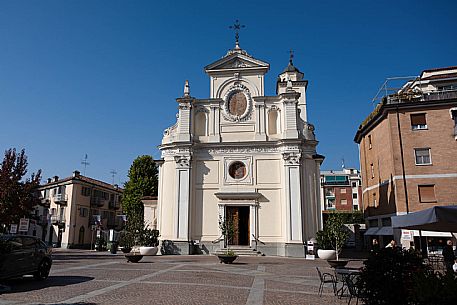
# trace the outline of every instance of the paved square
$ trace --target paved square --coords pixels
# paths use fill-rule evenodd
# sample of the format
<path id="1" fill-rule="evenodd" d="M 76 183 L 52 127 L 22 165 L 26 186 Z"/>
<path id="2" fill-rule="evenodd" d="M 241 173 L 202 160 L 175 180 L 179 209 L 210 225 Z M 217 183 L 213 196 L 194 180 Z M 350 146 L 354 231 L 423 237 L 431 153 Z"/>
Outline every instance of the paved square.
<path id="1" fill-rule="evenodd" d="M 113 255 L 106 253 L 78 250 L 57 250 L 50 276 L 46 281 L 38 282 L 30 278 L 15 279 L 5 282 L 13 290 L 0 295 L 0 304 L 160 304 L 197 304 L 201 305 L 238 304 L 263 304 L 267 305 L 286 304 L 347 304 L 347 299 L 339 300 L 334 296 L 329 286 L 325 288 L 322 297 L 318 296 L 319 281 L 315 267 L 332 272 L 325 261 L 272 257 L 240 257 L 231 265 L 220 264 L 216 256 L 163 256 L 145 257 L 139 264 L 127 263 L 122 254 Z M 361 265 L 360 261 L 351 261 L 349 266 L 356 267 Z"/>

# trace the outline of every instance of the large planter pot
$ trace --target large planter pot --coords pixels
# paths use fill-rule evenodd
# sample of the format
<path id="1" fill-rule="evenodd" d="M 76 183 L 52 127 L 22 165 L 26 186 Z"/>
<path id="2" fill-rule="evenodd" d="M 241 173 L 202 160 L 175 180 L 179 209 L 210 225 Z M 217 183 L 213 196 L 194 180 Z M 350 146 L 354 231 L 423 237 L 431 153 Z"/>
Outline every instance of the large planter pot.
<path id="1" fill-rule="evenodd" d="M 158 251 L 158 247 L 148 247 L 142 246 L 138 249 L 140 249 L 140 255 L 145 255 L 152 256 L 156 255 Z"/>
<path id="2" fill-rule="evenodd" d="M 130 254 L 126 254 L 125 256 L 128 262 L 137 263 L 143 258 L 143 255 Z"/>
<path id="3" fill-rule="evenodd" d="M 237 257 L 236 255 L 217 255 L 220 261 L 220 263 L 228 264 L 232 264 L 233 262 Z"/>
<path id="4" fill-rule="evenodd" d="M 121 250 L 123 253 L 130 253 L 132 249 L 132 247 L 122 247 Z"/>
<path id="5" fill-rule="evenodd" d="M 334 250 L 329 250 L 319 249 L 317 253 L 318 253 L 319 258 L 327 260 L 332 260 L 336 259 L 336 251 Z"/>
<path id="6" fill-rule="evenodd" d="M 345 267 L 348 263 L 350 261 L 346 260 L 327 260 L 328 264 L 333 268 L 340 268 Z"/>

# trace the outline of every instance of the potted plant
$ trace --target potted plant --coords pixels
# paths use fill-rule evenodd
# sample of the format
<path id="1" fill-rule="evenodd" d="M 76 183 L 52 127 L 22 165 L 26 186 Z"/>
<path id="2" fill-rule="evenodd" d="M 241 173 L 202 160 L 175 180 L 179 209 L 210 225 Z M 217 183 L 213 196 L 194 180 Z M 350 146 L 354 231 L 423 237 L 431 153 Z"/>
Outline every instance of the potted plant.
<path id="1" fill-rule="evenodd" d="M 141 255 L 156 255 L 158 251 L 158 249 L 159 241 L 158 243 L 159 231 L 157 230 L 153 230 L 146 227 L 142 231 L 140 237 L 140 243 L 141 245 L 139 249 Z"/>
<path id="2" fill-rule="evenodd" d="M 121 251 L 124 253 L 128 253 L 132 250 L 134 238 L 132 233 L 128 231 L 123 231 L 120 233 L 119 242 L 119 246 L 121 247 Z"/>
<path id="3" fill-rule="evenodd" d="M 95 249 L 98 251 L 106 251 L 107 247 L 107 243 L 103 235 L 104 234 L 100 234 L 100 236 L 96 237 L 95 245 Z"/>
<path id="4" fill-rule="evenodd" d="M 235 232 L 235 229 L 233 223 L 230 219 L 223 219 L 220 214 L 219 217 L 219 228 L 221 231 L 222 235 L 224 238 L 224 248 L 226 248 L 225 252 L 221 254 L 217 254 L 218 257 L 221 263 L 230 264 L 238 257 L 233 250 L 230 250 L 229 245 L 229 244 L 233 237 Z"/>
<path id="5" fill-rule="evenodd" d="M 318 250 L 318 254 L 320 258 L 326 259 L 332 267 L 343 266 L 347 265 L 347 261 L 339 261 L 339 255 L 343 247 L 347 240 L 349 235 L 344 225 L 344 219 L 341 213 L 331 213 L 322 231 L 317 232 L 317 237 L 319 248 L 322 248 L 324 250 L 333 250 L 326 253 L 324 251 Z M 334 253 L 335 257 L 331 257 L 331 253 Z M 336 256 L 336 260 L 334 259 Z"/>

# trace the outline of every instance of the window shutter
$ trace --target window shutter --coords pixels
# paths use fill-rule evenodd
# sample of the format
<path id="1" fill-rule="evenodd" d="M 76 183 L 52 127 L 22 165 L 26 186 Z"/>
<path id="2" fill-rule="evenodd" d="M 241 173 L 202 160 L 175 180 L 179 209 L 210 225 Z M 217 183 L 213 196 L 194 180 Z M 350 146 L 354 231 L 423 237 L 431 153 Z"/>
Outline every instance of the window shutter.
<path id="1" fill-rule="evenodd" d="M 411 125 L 426 125 L 426 118 L 425 114 L 411 114 Z"/>
<path id="2" fill-rule="evenodd" d="M 418 186 L 419 190 L 419 196 L 420 202 L 436 202 L 434 187 L 434 185 L 420 185 Z"/>

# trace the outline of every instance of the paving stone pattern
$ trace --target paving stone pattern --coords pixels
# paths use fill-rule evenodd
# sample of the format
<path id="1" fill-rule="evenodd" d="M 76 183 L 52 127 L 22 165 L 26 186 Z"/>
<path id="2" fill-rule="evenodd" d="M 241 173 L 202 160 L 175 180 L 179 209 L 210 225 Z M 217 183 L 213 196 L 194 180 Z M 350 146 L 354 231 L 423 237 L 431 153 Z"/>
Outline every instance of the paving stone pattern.
<path id="1" fill-rule="evenodd" d="M 57 250 L 54 256 L 54 261 L 50 276 L 46 281 L 39 282 L 27 277 L 11 280 L 3 283 L 11 287 L 11 292 L 0 294 L 0 304 L 84 304 L 88 305 L 99 304 L 170 304 L 221 305 L 225 304 L 268 305 L 303 304 L 347 304 L 347 299 L 338 300 L 333 294 L 328 284 L 322 296 L 318 296 L 319 281 L 315 267 L 332 272 L 325 261 L 272 257 L 240 257 L 231 265 L 220 264 L 216 256 L 163 256 L 145 257 L 139 264 L 127 263 L 122 254 L 115 255 L 90 251 L 76 250 Z M 356 267 L 361 266 L 361 261 L 351 261 L 349 266 Z"/>

